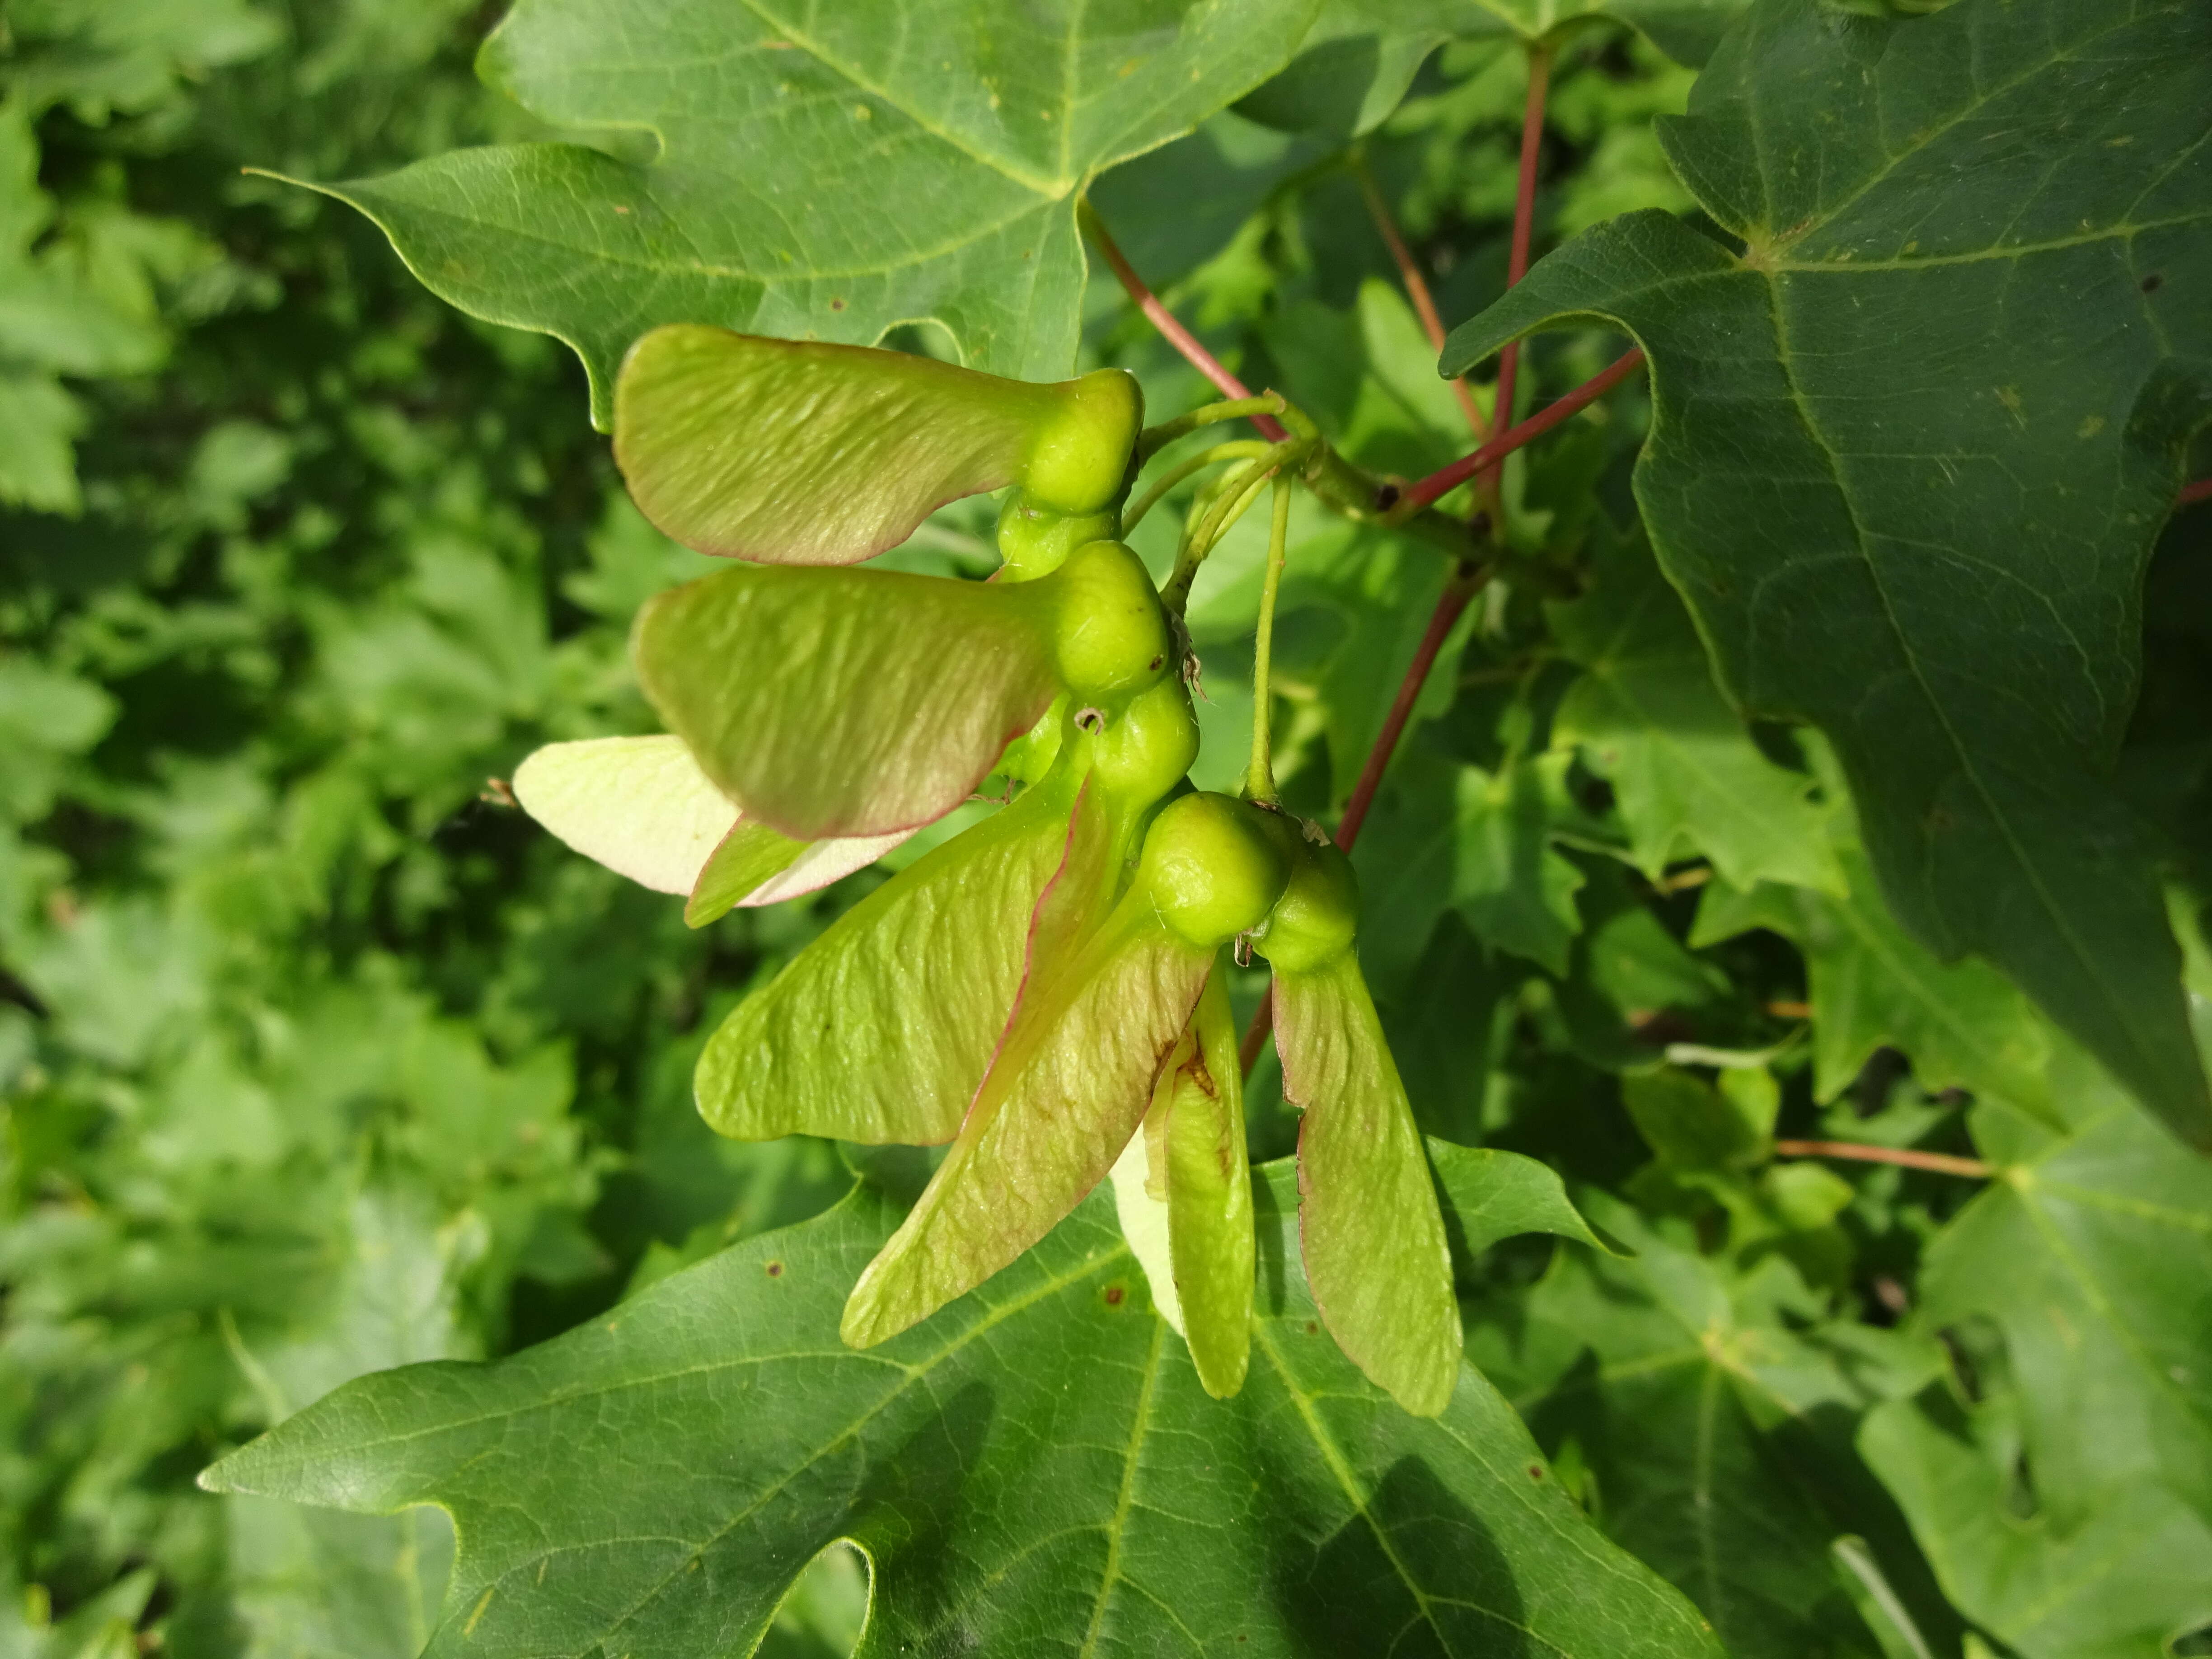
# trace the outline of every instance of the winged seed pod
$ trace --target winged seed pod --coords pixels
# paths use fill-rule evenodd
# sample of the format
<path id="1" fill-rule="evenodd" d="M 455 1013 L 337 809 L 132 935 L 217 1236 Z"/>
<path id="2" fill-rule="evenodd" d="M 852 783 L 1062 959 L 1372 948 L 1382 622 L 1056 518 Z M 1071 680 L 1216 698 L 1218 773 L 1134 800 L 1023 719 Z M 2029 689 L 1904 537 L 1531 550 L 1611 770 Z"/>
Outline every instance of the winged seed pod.
<path id="1" fill-rule="evenodd" d="M 1196 754 L 1196 731 L 1158 595 L 1141 562 L 1109 534 L 1142 410 L 1132 385 L 1099 375 L 1053 387 L 1021 386 L 892 353 L 763 341 L 702 328 L 659 330 L 632 351 L 617 392 L 617 447 L 634 493 L 656 524 L 697 548 L 793 565 L 853 562 L 897 541 L 944 499 L 1015 483 L 999 530 L 1006 567 L 988 585 L 872 570 L 739 567 L 658 596 L 640 614 L 632 647 L 644 690 L 705 777 L 762 834 L 811 846 L 902 835 L 964 800 L 1016 737 L 1034 730 L 1051 763 L 1012 805 L 935 850 L 848 911 L 714 1034 L 696 1073 L 701 1110 L 718 1131 L 749 1139 L 800 1132 L 865 1142 L 953 1143 L 923 1194 L 854 1288 L 841 1328 L 848 1343 L 868 1347 L 911 1327 L 1028 1250 L 1105 1176 L 1147 1122 L 1176 1304 L 1206 1388 L 1233 1394 L 1248 1363 L 1254 1248 L 1234 1042 L 1215 962 L 1231 939 L 1254 937 L 1270 957 L 1286 1095 L 1301 1110 L 1301 1231 L 1315 1298 L 1340 1346 L 1409 1410 L 1433 1415 L 1451 1395 L 1460 1338 L 1442 1224 L 1419 1138 L 1352 950 L 1358 896 L 1340 854 L 1308 847 L 1281 814 L 1221 795 L 1187 794 L 1160 805 Z M 748 843 L 734 839 L 718 881 L 694 872 L 695 894 L 750 881 Z"/>
<path id="2" fill-rule="evenodd" d="M 1097 540 L 1074 550 L 1055 570 L 1032 581 L 980 583 L 878 570 L 733 568 L 658 595 L 639 613 L 632 650 L 642 686 L 669 727 L 684 738 L 708 777 L 752 817 L 799 841 L 886 835 L 930 823 L 966 799 L 1013 738 L 1030 730 L 1063 691 L 1080 707 L 1103 707 L 1158 682 L 1173 653 L 1167 623 L 1144 564 L 1121 543 Z"/>
<path id="3" fill-rule="evenodd" d="M 639 508 L 668 536 L 700 551 L 771 563 L 828 565 L 859 562 L 903 541 L 935 507 L 963 496 L 1017 484 L 1031 502 L 1059 516 L 1095 515 L 1117 498 L 1143 417 L 1143 397 L 1133 376 L 1110 368 L 1052 386 L 1015 381 L 885 349 L 763 338 L 699 325 L 656 328 L 632 345 L 616 381 L 615 455 Z"/>
<path id="4" fill-rule="evenodd" d="M 1301 1246 L 1309 1284 L 1324 1322 L 1341 1348 L 1369 1376 L 1417 1415 L 1436 1415 L 1449 1403 L 1459 1372 L 1462 1336 L 1446 1235 L 1422 1140 L 1352 948 L 1358 915 L 1358 890 L 1349 860 L 1338 848 L 1297 843 L 1285 893 L 1254 945 L 1271 962 L 1275 1035 L 1285 1098 L 1302 1111 L 1298 1151 Z"/>
<path id="5" fill-rule="evenodd" d="M 902 1224 L 863 1274 L 847 1306 L 842 1332 L 854 1346 L 871 1346 L 911 1326 L 1007 1265 L 1048 1232 L 1106 1176 L 1144 1118 L 1158 1079 L 1197 1006 L 1220 946 L 1265 921 L 1288 878 L 1287 864 L 1270 836 L 1253 821 L 1267 815 L 1226 796 L 1192 793 L 1169 802 L 1149 825 L 1133 876 L 1119 864 L 1108 811 L 1096 796 L 1078 802 L 1063 866 L 1040 902 L 1028 936 L 1028 967 L 1012 1015 L 949 1153 Z"/>
<path id="6" fill-rule="evenodd" d="M 1186 1340 L 1201 1384 L 1214 1398 L 1229 1398 L 1241 1390 L 1249 1365 L 1256 1255 L 1249 1163 L 1245 1137 L 1238 1040 L 1218 957 L 1195 1011 L 1159 1073 L 1141 1129 L 1113 1167 L 1117 1209 L 1125 1235 L 1148 1275 L 1160 1314 Z"/>
<path id="7" fill-rule="evenodd" d="M 680 738 L 668 734 L 596 738 L 545 745 L 524 759 L 511 784 L 524 811 L 570 848 L 653 890 L 688 896 L 684 919 L 690 927 L 702 927 L 737 906 L 757 906 L 802 896 L 874 862 L 907 838 L 905 834 L 809 842 L 795 841 L 749 819 L 702 773 Z"/>
<path id="8" fill-rule="evenodd" d="M 1057 748 L 1045 773 L 1005 808 L 952 838 L 862 900 L 793 958 L 775 981 L 739 1004 L 706 1045 L 695 1077 L 698 1104 L 709 1126 L 733 1138 L 757 1140 L 799 1132 L 868 1143 L 937 1144 L 952 1139 L 982 1085 L 1033 957 L 1032 931 L 1048 890 L 1066 908 L 1079 890 L 1100 902 L 1156 803 L 1178 781 L 1197 752 L 1197 726 L 1180 679 L 1170 677 L 1107 709 L 1061 710 Z"/>

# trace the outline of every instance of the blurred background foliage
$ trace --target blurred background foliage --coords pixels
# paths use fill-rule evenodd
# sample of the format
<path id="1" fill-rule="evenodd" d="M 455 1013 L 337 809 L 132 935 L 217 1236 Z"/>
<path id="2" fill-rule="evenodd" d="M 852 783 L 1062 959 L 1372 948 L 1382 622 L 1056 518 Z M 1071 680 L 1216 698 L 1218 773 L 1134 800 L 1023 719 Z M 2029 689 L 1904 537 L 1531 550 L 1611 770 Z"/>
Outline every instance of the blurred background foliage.
<path id="1" fill-rule="evenodd" d="M 812 1213 L 848 1183 L 834 1147 L 718 1142 L 690 1106 L 690 1063 L 720 1012 L 880 875 L 689 933 L 676 905 L 568 854 L 510 808 L 498 780 L 538 742 L 651 727 L 623 649 L 636 605 L 703 563 L 650 532 L 623 498 L 574 360 L 553 341 L 476 324 L 431 298 L 349 210 L 241 169 L 344 179 L 470 143 L 541 134 L 470 73 L 493 10 L 440 0 L 5 0 L 0 34 L 0 1655 L 411 1655 L 433 1627 L 452 1538 L 436 1512 L 373 1520 L 200 1494 L 192 1477 L 218 1454 L 352 1375 L 415 1359 L 502 1353 L 561 1330 L 727 1241 Z M 1844 794 L 1815 744 L 1735 723 L 1639 536 L 1626 477 L 1645 416 L 1632 391 L 1508 466 L 1511 533 L 1528 556 L 1606 574 L 1592 598 L 1494 588 L 1457 629 L 1363 842 L 1369 964 L 1425 1127 L 1545 1157 L 1632 1258 L 1516 1240 L 1466 1285 L 1472 1348 L 1601 1525 L 1686 1589 L 1744 1656 L 2203 1653 L 2186 1578 L 2212 1536 L 2212 1439 L 2200 1379 L 2172 1380 L 2171 1421 L 2107 1424 L 2081 1456 L 2062 1402 L 2141 1399 L 2128 1366 L 2196 1364 L 2204 1291 L 2071 1348 L 2036 1336 L 2046 1267 L 2091 1324 L 2119 1318 L 2094 1292 L 2172 1241 L 2121 1238 L 2088 1275 L 2034 1259 L 2035 1199 L 1960 1178 L 1876 1165 L 1776 1161 L 1778 1133 L 2005 1158 L 2075 1157 L 2124 1209 L 2154 1179 L 2185 1262 L 2212 1237 L 2212 1194 L 1992 972 L 1929 962 L 1889 923 L 1859 859 Z M 1465 451 L 1468 429 L 1380 239 L 1363 184 L 1392 204 L 1453 319 L 1503 286 L 1523 74 L 1510 49 L 1462 44 L 1431 58 L 1395 116 L 1355 149 L 1231 113 L 1102 181 L 1093 197 L 1139 267 L 1246 379 L 1284 389 L 1366 465 L 1417 476 Z M 1289 801 L 1318 815 L 1342 803 L 1443 577 L 1434 556 L 1311 512 L 1301 496 L 1277 651 Z M 1693 77 L 1628 34 L 1575 36 L 1552 94 L 1539 246 L 1632 207 L 1686 207 L 1649 131 Z M 2205 767 L 2203 607 L 2160 606 L 2134 770 L 2185 859 Z M 1240 768 L 1262 528 L 1248 520 L 1210 564 L 1190 613 L 1206 670 L 1207 786 Z M 1105 284 L 1092 284 L 1088 351 L 1139 371 L 1156 410 L 1200 402 L 1201 385 Z M 866 1601 L 860 1570 L 839 1555 L 803 1581 L 769 1650 L 845 1652 Z M 987 568 L 988 502 L 940 514 L 902 557 L 939 569 Z M 2018 1607 L 2008 1584 L 2071 1585 L 2091 1536 L 2135 1552 L 2141 1583 Z M 1567 333 L 1533 344 L 1532 404 L 1587 378 L 1619 342 Z M 1255 1152 L 1289 1150 L 1267 1061 L 1255 1082 Z M 2157 578 L 2185 598 L 2203 559 L 2176 543 Z M 1156 562 L 1173 550 L 1166 511 L 1139 538 Z"/>

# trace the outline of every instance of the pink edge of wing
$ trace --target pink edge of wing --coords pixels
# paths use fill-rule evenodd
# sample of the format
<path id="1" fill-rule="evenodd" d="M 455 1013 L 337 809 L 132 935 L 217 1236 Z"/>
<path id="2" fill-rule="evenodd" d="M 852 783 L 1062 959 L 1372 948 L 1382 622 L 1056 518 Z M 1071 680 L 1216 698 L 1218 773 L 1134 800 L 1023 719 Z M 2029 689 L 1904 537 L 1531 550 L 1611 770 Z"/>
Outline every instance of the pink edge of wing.
<path id="1" fill-rule="evenodd" d="M 919 815 L 902 821 L 871 826 L 854 820 L 851 813 L 842 818 L 831 815 L 817 824 L 777 814 L 772 802 L 748 811 L 753 820 L 791 838 L 811 842 L 886 840 L 893 844 L 930 826 L 975 797 L 977 787 L 994 773 L 1008 746 L 1033 730 L 1059 694 L 1056 686 L 1047 686 L 987 749 L 982 758 L 957 787 L 949 785 L 914 811 Z"/>
<path id="2" fill-rule="evenodd" d="M 1212 969 L 1213 953 L 1173 939 L 1142 897 L 1125 898 L 1102 923 L 1090 920 L 1109 876 L 1110 824 L 1087 786 L 1073 817 L 1066 854 L 1034 910 L 1023 987 L 951 1152 L 905 1222 L 863 1274 L 848 1305 L 843 1335 L 858 1347 L 882 1341 L 915 1323 L 1003 1268 L 1048 1232 L 1106 1176 L 1143 1120 L 1162 1061 L 1179 1038 Z M 1081 1010 L 1118 991 L 1127 994 L 1120 1018 L 1087 1024 L 1095 1039 L 1054 1050 Z"/>
<path id="3" fill-rule="evenodd" d="M 919 832 L 915 829 L 874 836 L 838 838 L 812 843 L 788 866 L 739 899 L 736 908 L 753 908 L 777 902 L 814 892 L 874 863 Z"/>
<path id="4" fill-rule="evenodd" d="M 1348 951 L 1336 962 L 1309 973 L 1274 975 L 1272 994 L 1285 1097 L 1302 1111 L 1298 1145 L 1299 1232 L 1309 1286 L 1325 1327 L 1359 1369 L 1415 1415 L 1436 1416 L 1449 1402 L 1458 1376 L 1462 1337 L 1449 1249 L 1422 1140 L 1353 956 Z"/>

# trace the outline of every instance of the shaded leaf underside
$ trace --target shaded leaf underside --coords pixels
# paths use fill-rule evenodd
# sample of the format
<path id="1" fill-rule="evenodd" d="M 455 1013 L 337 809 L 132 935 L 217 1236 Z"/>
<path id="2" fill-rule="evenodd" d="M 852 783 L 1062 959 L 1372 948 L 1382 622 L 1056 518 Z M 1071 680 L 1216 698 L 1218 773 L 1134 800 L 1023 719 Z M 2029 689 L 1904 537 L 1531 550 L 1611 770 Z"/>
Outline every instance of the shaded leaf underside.
<path id="1" fill-rule="evenodd" d="M 1584 598 L 1547 609 L 1561 650 L 1584 669 L 1553 716 L 1554 744 L 1582 744 L 1595 769 L 1613 785 L 1638 868 L 1655 879 L 1674 858 L 1702 851 L 1727 880 L 1741 888 L 1765 878 L 1835 891 L 1843 886 L 1819 811 L 1807 799 L 1811 781 L 1774 763 L 1762 754 L 1713 682 L 1709 658 L 1680 603 L 1639 543 L 1604 557 L 1601 578 Z"/>
<path id="2" fill-rule="evenodd" d="M 1479 1325 L 1473 1353 L 1498 1374 L 1547 1443 L 1571 1439 L 1595 1471 L 1605 1529 L 1693 1597 L 1740 1659 L 1785 1659 L 1869 1646 L 1836 1580 L 1828 1547 L 1840 1531 L 1867 1535 L 1876 1559 L 1901 1586 L 1914 1564 L 1900 1519 L 1854 1465 L 1849 1437 L 1857 1417 L 1887 1388 L 1909 1384 L 1922 1349 L 1900 1337 L 1818 1319 L 1820 1303 L 1777 1257 L 1741 1275 L 1668 1236 L 1625 1206 L 1600 1200 L 1592 1214 L 1637 1251 L 1626 1261 L 1564 1252 L 1530 1295 L 1522 1321 Z M 1854 1635 L 1850 1646 L 1833 1646 L 1840 1629 Z"/>
<path id="3" fill-rule="evenodd" d="M 1765 883 L 1747 895 L 1714 884 L 1703 896 L 1691 943 L 1701 947 L 1752 927 L 1767 927 L 1797 945 L 1805 960 L 1809 996 L 1818 1016 L 1812 1030 L 1814 1098 L 1825 1103 L 1842 1094 L 1880 1048 L 1894 1047 L 1910 1058 L 1920 1085 L 1931 1092 L 1959 1087 L 2048 1120 L 2052 1115 L 2050 1032 L 2014 986 L 1985 963 L 1970 958 L 1945 964 L 1903 933 L 1879 896 L 1874 874 L 1859 848 L 1846 843 L 1837 850 L 1850 890 L 1843 897 Z"/>

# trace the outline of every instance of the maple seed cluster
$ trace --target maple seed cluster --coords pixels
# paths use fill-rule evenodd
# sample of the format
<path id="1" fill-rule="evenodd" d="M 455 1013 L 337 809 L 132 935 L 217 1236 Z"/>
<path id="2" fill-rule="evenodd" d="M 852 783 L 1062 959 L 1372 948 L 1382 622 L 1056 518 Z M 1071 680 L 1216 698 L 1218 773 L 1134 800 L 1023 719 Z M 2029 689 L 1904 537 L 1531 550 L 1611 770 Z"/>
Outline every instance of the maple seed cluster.
<path id="1" fill-rule="evenodd" d="M 691 325 L 657 329 L 632 348 L 616 388 L 616 454 L 640 508 L 678 542 L 740 562 L 655 598 L 639 616 L 632 646 L 639 678 L 670 735 L 551 745 L 517 773 L 521 803 L 572 846 L 652 886 L 686 895 L 689 921 L 799 896 L 860 867 L 981 792 L 1007 804 L 928 852 L 847 911 L 712 1036 L 696 1073 L 699 1108 L 718 1132 L 745 1139 L 805 1133 L 870 1144 L 951 1145 L 932 1182 L 851 1293 L 842 1334 L 863 1348 L 896 1336 L 1017 1259 L 1115 1169 L 1124 1222 L 1207 1390 L 1226 1397 L 1244 1381 L 1255 1296 L 1254 1208 L 1224 963 L 1241 943 L 1268 959 L 1286 1097 L 1300 1109 L 1300 1231 L 1309 1285 L 1338 1345 L 1411 1411 L 1442 1411 L 1458 1376 L 1460 1336 L 1443 1230 L 1419 1137 L 1356 961 L 1357 885 L 1344 854 L 1272 804 L 1191 789 L 1199 740 L 1176 635 L 1146 567 L 1118 536 L 1143 437 L 1140 390 L 1120 370 L 1031 386 L 880 349 L 771 340 Z M 853 567 L 900 542 L 945 501 L 1001 489 L 1000 570 L 987 583 Z M 1256 776 L 1267 777 L 1264 727 L 1255 738 Z"/>

